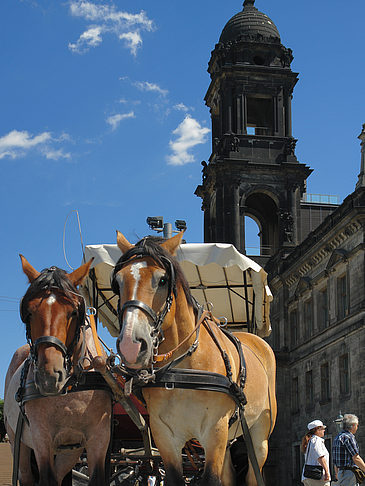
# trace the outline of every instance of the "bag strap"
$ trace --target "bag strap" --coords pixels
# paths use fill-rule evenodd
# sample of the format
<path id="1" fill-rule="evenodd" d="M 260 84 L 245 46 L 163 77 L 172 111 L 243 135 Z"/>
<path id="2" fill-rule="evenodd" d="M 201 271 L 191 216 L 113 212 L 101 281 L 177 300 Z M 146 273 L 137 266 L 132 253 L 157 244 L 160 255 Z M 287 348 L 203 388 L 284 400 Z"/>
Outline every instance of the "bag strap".
<path id="1" fill-rule="evenodd" d="M 309 457 L 309 451 L 311 443 L 311 440 L 313 436 L 311 436 L 311 438 L 308 443 L 306 453 L 305 465 L 307 465 L 308 455 Z"/>

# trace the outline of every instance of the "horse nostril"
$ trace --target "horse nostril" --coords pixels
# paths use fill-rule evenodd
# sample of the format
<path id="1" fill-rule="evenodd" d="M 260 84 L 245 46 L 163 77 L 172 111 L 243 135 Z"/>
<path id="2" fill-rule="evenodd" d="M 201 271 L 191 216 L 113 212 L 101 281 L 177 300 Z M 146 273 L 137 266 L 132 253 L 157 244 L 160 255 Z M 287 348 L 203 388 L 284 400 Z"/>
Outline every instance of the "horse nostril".
<path id="1" fill-rule="evenodd" d="M 141 353 L 147 351 L 147 343 L 144 339 L 140 339 L 139 341 L 141 344 L 140 351 Z"/>
<path id="2" fill-rule="evenodd" d="M 56 381 L 59 383 L 62 383 L 64 380 L 64 372 L 61 370 L 55 370 Z"/>

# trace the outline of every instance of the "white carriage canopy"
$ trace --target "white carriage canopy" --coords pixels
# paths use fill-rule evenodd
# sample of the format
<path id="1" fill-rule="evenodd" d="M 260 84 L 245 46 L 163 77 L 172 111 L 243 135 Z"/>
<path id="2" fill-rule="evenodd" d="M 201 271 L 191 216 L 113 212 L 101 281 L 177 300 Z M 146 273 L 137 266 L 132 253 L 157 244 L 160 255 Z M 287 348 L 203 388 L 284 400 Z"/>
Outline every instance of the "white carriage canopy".
<path id="1" fill-rule="evenodd" d="M 211 310 L 214 316 L 228 322 L 228 327 L 233 329 L 254 332 L 263 337 L 268 336 L 271 331 L 269 311 L 272 295 L 267 284 L 267 274 L 257 263 L 238 252 L 233 245 L 218 243 L 206 243 L 192 244 L 181 244 L 176 256 L 182 268 L 191 290 L 192 294 L 199 303 L 207 309 Z M 89 245 L 85 247 L 85 255 L 86 261 L 94 257 L 92 268 L 83 289 L 89 305 L 97 309 L 97 317 L 108 330 L 114 338 L 119 334 L 119 326 L 117 314 L 118 297 L 111 291 L 110 280 L 111 273 L 121 254 L 120 250 L 117 245 L 107 244 Z"/>

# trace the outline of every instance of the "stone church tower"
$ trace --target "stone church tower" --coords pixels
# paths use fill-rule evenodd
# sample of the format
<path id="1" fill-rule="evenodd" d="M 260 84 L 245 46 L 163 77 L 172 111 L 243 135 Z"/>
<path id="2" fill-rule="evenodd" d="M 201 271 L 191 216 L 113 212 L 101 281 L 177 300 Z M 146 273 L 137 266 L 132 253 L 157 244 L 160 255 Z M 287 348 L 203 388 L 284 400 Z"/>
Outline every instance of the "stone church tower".
<path id="1" fill-rule="evenodd" d="M 212 153 L 207 164 L 203 162 L 203 182 L 196 190 L 196 194 L 203 199 L 204 223 L 204 238 L 206 242 L 224 242 L 233 244 L 245 254 L 245 215 L 256 221 L 260 230 L 260 253 L 263 258 L 262 264 L 280 248 L 296 246 L 302 237 L 300 201 L 305 189 L 305 180 L 312 171 L 306 165 L 299 163 L 295 155 L 296 140 L 292 135 L 291 105 L 293 91 L 299 75 L 291 71 L 292 51 L 281 44 L 280 35 L 273 21 L 254 6 L 254 0 L 245 0 L 242 11 L 229 20 L 222 32 L 218 43 L 212 53 L 208 69 L 211 80 L 205 99 L 207 105 L 210 109 L 212 124 Z"/>

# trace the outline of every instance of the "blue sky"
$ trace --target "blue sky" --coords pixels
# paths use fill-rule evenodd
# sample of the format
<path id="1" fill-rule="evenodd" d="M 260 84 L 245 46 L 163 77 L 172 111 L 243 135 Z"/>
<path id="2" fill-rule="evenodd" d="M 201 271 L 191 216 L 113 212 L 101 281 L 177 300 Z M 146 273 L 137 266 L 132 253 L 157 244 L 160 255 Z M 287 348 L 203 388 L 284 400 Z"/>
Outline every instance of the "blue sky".
<path id="1" fill-rule="evenodd" d="M 209 84 L 209 77 L 206 71 L 211 52 L 226 22 L 242 8 L 242 0 L 169 0 L 62 1 L 56 0 L 0 0 L 0 56 L 2 68 L 0 82 L 0 144 L 2 231 L 0 301 L 1 335 L 0 372 L 0 397 L 5 372 L 13 351 L 24 342 L 24 328 L 19 318 L 19 301 L 27 287 L 18 256 L 21 252 L 38 270 L 53 265 L 68 269 L 63 253 L 63 230 L 67 218 L 65 241 L 68 261 L 73 268 L 79 265 L 82 257 L 76 215 L 78 210 L 84 244 L 114 243 L 117 228 L 133 242 L 150 232 L 145 222 L 147 216 L 163 215 L 166 222 L 184 218 L 188 223 L 187 242 L 202 242 L 203 220 L 200 201 L 193 192 L 201 180 L 201 161 L 210 158 L 210 116 L 203 99 Z M 364 97 L 365 70 L 364 59 L 364 36 L 365 2 L 361 0 L 306 0 L 256 0 L 256 6 L 272 18 L 279 30 L 283 44 L 294 51 L 293 70 L 301 74 L 293 99 L 293 134 L 298 139 L 297 154 L 299 160 L 315 169 L 308 181 L 308 193 L 337 194 L 341 200 L 354 190 L 360 165 L 359 133 L 365 120 Z"/>

